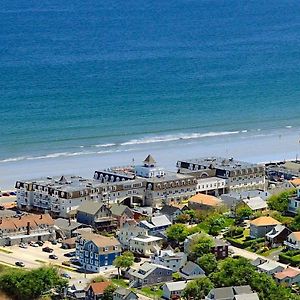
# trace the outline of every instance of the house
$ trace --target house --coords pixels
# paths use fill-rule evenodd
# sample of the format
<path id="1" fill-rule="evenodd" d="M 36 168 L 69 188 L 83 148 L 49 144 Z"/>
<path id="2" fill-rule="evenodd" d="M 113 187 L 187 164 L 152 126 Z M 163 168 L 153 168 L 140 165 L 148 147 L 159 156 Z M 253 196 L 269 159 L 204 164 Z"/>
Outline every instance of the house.
<path id="1" fill-rule="evenodd" d="M 190 280 L 205 276 L 205 273 L 203 269 L 198 265 L 191 261 L 188 261 L 184 266 L 179 269 L 179 273 L 182 278 L 186 280 Z"/>
<path id="2" fill-rule="evenodd" d="M 171 221 L 164 215 L 158 215 L 160 216 L 156 216 L 152 217 L 150 221 L 145 220 L 141 221 L 140 220 L 139 226 L 140 226 L 148 230 L 149 234 L 154 234 L 163 232 L 171 225 L 172 225 Z"/>
<path id="3" fill-rule="evenodd" d="M 99 282 L 91 283 L 88 287 L 86 291 L 86 300 L 100 300 L 102 297 L 104 293 L 105 289 L 111 285 L 111 282 L 109 281 L 105 281 L 107 282 Z"/>
<path id="4" fill-rule="evenodd" d="M 251 198 L 249 197 L 245 199 L 243 199 L 243 203 L 249 207 L 252 211 L 257 212 L 261 212 L 267 209 L 268 206 L 266 200 L 262 199 L 260 196 L 256 196 Z"/>
<path id="5" fill-rule="evenodd" d="M 273 276 L 277 283 L 282 284 L 286 286 L 291 286 L 294 284 L 300 285 L 300 270 L 294 268 L 288 267 L 288 268 L 280 272 L 274 274 Z"/>
<path id="6" fill-rule="evenodd" d="M 271 247 L 277 247 L 283 244 L 283 243 L 291 232 L 288 228 L 280 224 L 278 224 L 269 232 L 265 235 L 266 240 Z"/>
<path id="7" fill-rule="evenodd" d="M 173 223 L 176 219 L 179 216 L 183 213 L 181 209 L 178 207 L 171 205 L 164 205 L 160 211 L 161 214 L 167 216 L 168 219 Z"/>
<path id="8" fill-rule="evenodd" d="M 295 215 L 297 212 L 300 206 L 300 187 L 297 187 L 297 195 L 293 197 L 292 196 L 289 200 L 288 207 L 287 211 L 292 214 Z"/>
<path id="9" fill-rule="evenodd" d="M 75 220 L 59 218 L 54 220 L 54 226 L 56 233 L 57 237 L 63 238 L 64 239 L 68 239 L 76 236 L 76 230 L 87 227 L 87 225 L 77 222 Z"/>
<path id="10" fill-rule="evenodd" d="M 168 249 L 158 251 L 151 257 L 151 261 L 152 263 L 162 265 L 166 267 L 170 268 L 174 271 L 172 272 L 177 272 L 180 268 L 186 264 L 187 260 L 187 255 L 183 252 L 174 252 L 174 250 L 170 247 L 166 248 Z"/>
<path id="11" fill-rule="evenodd" d="M 139 298 L 135 292 L 130 290 L 131 289 L 125 288 L 117 288 L 113 294 L 113 300 L 138 300 Z"/>
<path id="12" fill-rule="evenodd" d="M 281 224 L 280 222 L 269 216 L 262 216 L 251 221 L 250 224 L 250 237 L 253 238 L 258 238 L 265 237 L 265 235 L 273 229 L 276 225 Z"/>
<path id="13" fill-rule="evenodd" d="M 124 223 L 129 219 L 134 219 L 134 214 L 131 209 L 127 206 L 122 204 L 116 203 L 117 204 L 112 204 L 110 208 L 112 216 L 113 217 L 117 219 L 118 225 L 119 228 L 123 227 Z"/>
<path id="14" fill-rule="evenodd" d="M 165 282 L 172 281 L 172 269 L 165 267 L 161 265 L 158 265 L 147 262 L 145 262 L 138 268 L 140 269 L 132 269 L 132 267 L 129 271 L 130 287 L 139 287 L 143 286 L 156 284 Z"/>
<path id="15" fill-rule="evenodd" d="M 86 291 L 87 283 L 85 280 L 79 280 L 72 283 L 72 284 L 68 286 L 66 294 L 68 299 L 85 300 L 86 295 Z"/>
<path id="16" fill-rule="evenodd" d="M 229 244 L 224 241 L 220 239 L 216 238 L 214 238 L 213 241 L 214 246 L 211 248 L 211 252 L 214 254 L 217 259 L 226 259 L 224 258 L 228 257 L 228 250 Z"/>
<path id="17" fill-rule="evenodd" d="M 204 210 L 215 209 L 221 206 L 222 205 L 222 201 L 216 197 L 209 195 L 199 193 L 189 198 L 188 203 L 188 207 L 191 209 L 200 210 Z"/>
<path id="18" fill-rule="evenodd" d="M 79 259 L 80 263 L 83 265 L 83 269 L 88 271 L 95 272 L 106 270 L 111 267 L 113 262 L 116 257 L 120 255 L 121 250 L 121 246 L 117 239 L 113 237 L 107 237 L 92 233 L 83 233 L 82 235 L 77 237 L 76 244 L 76 255 Z"/>
<path id="19" fill-rule="evenodd" d="M 258 271 L 265 273 L 269 275 L 272 275 L 276 273 L 280 272 L 284 270 L 284 267 L 282 266 L 278 263 L 274 261 L 268 261 L 264 263 L 257 266 Z"/>
<path id="20" fill-rule="evenodd" d="M 112 217 L 112 214 L 108 206 L 102 203 L 93 201 L 86 201 L 85 203 L 80 206 L 77 210 L 77 221 L 84 224 L 89 225 L 95 228 L 103 230 L 110 231 L 116 228 L 117 227 L 117 223 L 116 219 Z"/>
<path id="21" fill-rule="evenodd" d="M 254 265 L 252 266 L 256 267 L 268 261 L 266 260 L 268 259 L 264 259 L 259 257 L 257 258 L 253 261 L 252 260 L 251 265 Z"/>
<path id="22" fill-rule="evenodd" d="M 300 231 L 296 232 L 292 232 L 291 234 L 289 234 L 286 241 L 284 241 L 284 245 L 286 245 L 289 250 L 300 250 Z"/>
<path id="23" fill-rule="evenodd" d="M 11 217 L 0 219 L 0 246 L 8 246 L 17 245 L 21 243 L 27 243 L 31 241 L 46 241 L 55 239 L 54 219 L 48 214 L 41 214 L 37 215 L 33 214 L 27 214 L 17 217 Z"/>
<path id="24" fill-rule="evenodd" d="M 125 224 L 120 229 L 118 233 L 118 238 L 123 248 L 128 249 L 129 249 L 131 239 L 142 235 L 148 235 L 148 229 L 139 226 L 137 222 L 133 220 L 127 220 Z"/>
<path id="25" fill-rule="evenodd" d="M 160 242 L 161 240 L 162 242 L 162 238 L 154 236 L 148 235 L 139 235 L 135 237 L 130 239 L 129 244 L 129 250 L 139 255 L 146 256 L 144 257 L 149 257 L 161 249 Z"/>
<path id="26" fill-rule="evenodd" d="M 179 281 L 175 282 L 166 282 L 163 286 L 162 288 L 163 292 L 163 296 L 161 296 L 165 299 L 180 299 L 187 284 L 187 282 L 185 281 Z"/>
<path id="27" fill-rule="evenodd" d="M 205 300 L 259 300 L 257 293 L 254 293 L 249 285 L 245 285 L 247 286 L 242 286 L 226 287 L 216 288 L 212 289 L 209 293 L 205 298 Z"/>
<path id="28" fill-rule="evenodd" d="M 76 248 L 76 242 L 77 238 L 75 237 L 71 238 L 63 240 L 62 239 L 62 244 L 61 248 L 66 249 L 72 249 Z"/>

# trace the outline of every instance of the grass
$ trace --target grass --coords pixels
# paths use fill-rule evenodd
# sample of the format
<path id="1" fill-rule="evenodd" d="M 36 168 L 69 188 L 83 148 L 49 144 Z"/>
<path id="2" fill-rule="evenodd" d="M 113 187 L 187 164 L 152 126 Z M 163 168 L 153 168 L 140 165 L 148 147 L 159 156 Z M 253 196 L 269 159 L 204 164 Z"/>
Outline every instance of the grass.
<path id="1" fill-rule="evenodd" d="M 4 263 L 1 262 L 0 265 L 0 274 L 4 273 L 13 269 L 15 269 L 15 266 L 14 266 Z"/>
<path id="2" fill-rule="evenodd" d="M 235 239 L 236 241 L 243 242 L 247 239 L 246 238 L 250 236 L 250 228 L 246 228 L 243 233 L 243 236 L 240 238 Z"/>
<path id="3" fill-rule="evenodd" d="M 0 252 L 2 252 L 8 254 L 12 253 L 14 252 L 3 248 L 0 248 Z"/>
<path id="4" fill-rule="evenodd" d="M 73 271 L 73 272 L 77 270 L 76 268 L 66 266 L 59 264 L 55 264 L 53 265 L 59 268 L 64 269 L 68 271 Z"/>
<path id="5" fill-rule="evenodd" d="M 138 293 L 139 293 L 151 298 L 158 299 L 162 298 L 163 292 L 160 288 L 159 286 L 153 286 L 151 287 L 144 287 L 140 289 L 132 289 L 134 290 Z"/>
<path id="6" fill-rule="evenodd" d="M 273 248 L 269 250 L 262 253 L 261 254 L 261 255 L 266 257 L 270 256 L 273 252 L 280 250 L 282 250 L 285 248 L 281 246 L 282 247 Z"/>
<path id="7" fill-rule="evenodd" d="M 111 281 L 116 285 L 120 287 L 126 288 L 128 287 L 128 283 L 125 279 L 119 278 L 121 279 L 113 278 Z"/>
<path id="8" fill-rule="evenodd" d="M 42 260 L 36 259 L 35 261 L 39 263 L 46 264 L 47 262 Z"/>

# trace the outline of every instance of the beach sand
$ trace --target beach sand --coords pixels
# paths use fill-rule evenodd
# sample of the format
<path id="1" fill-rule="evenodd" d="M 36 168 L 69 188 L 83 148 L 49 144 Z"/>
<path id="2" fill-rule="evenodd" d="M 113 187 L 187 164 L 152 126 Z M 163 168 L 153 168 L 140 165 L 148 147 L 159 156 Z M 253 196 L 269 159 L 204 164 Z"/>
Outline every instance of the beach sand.
<path id="1" fill-rule="evenodd" d="M 206 156 L 221 156 L 230 157 L 251 162 L 268 162 L 276 160 L 293 159 L 300 154 L 299 134 L 298 130 L 286 129 L 286 130 L 263 135 L 258 133 L 252 136 L 224 137 L 212 138 L 190 141 L 178 141 L 175 143 L 169 143 L 145 145 L 141 148 L 132 151 L 68 157 L 47 158 L 38 160 L 25 160 L 14 162 L 4 162 L 0 163 L 0 190 L 13 189 L 16 180 L 32 179 L 44 176 L 63 175 L 61 174 L 69 175 L 74 174 L 89 178 L 92 178 L 94 171 L 114 166 L 131 165 L 133 157 L 135 165 L 141 163 L 146 156 L 150 153 L 153 155 L 159 165 L 171 171 L 176 171 L 176 161 L 182 159 L 194 158 Z"/>

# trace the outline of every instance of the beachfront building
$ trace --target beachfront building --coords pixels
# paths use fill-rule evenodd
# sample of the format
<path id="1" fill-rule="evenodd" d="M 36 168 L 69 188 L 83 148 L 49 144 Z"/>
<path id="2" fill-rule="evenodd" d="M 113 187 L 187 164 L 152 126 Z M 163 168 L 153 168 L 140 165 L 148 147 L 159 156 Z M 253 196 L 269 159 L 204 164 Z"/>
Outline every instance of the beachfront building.
<path id="1" fill-rule="evenodd" d="M 31 241 L 40 241 L 55 240 L 55 235 L 54 222 L 50 215 L 46 214 L 36 215 L 31 214 L 27 214 L 19 217 L 12 217 L 0 219 L 0 246 L 8 246 L 17 245 L 21 243 L 27 243 Z"/>
<path id="2" fill-rule="evenodd" d="M 83 270 L 94 272 L 98 272 L 106 270 L 112 267 L 112 264 L 115 258 L 120 255 L 121 250 L 121 246 L 117 239 L 113 237 L 107 237 L 92 233 L 84 233 L 77 237 L 76 244 L 76 255 L 83 266 Z"/>
<path id="3" fill-rule="evenodd" d="M 218 177 L 226 180 L 226 187 L 223 186 L 218 192 L 243 191 L 253 189 L 258 189 L 265 190 L 265 166 L 236 160 L 232 158 L 229 159 L 220 157 L 212 157 L 210 158 L 202 158 L 177 161 L 177 167 L 179 173 L 192 175 L 198 179 L 212 177 Z"/>

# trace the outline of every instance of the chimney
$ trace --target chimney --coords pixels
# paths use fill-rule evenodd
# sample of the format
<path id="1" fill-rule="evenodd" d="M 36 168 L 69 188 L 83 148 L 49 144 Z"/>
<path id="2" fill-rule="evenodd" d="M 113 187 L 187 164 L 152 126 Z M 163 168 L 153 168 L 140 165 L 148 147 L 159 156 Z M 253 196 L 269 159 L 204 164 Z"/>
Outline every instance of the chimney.
<path id="1" fill-rule="evenodd" d="M 69 226 L 71 226 L 71 218 L 69 218 L 68 221 Z"/>
<path id="2" fill-rule="evenodd" d="M 0 224 L 2 224 L 2 217 L 0 220 Z"/>
<path id="3" fill-rule="evenodd" d="M 19 220 L 21 220 L 21 216 L 19 216 Z"/>
<path id="4" fill-rule="evenodd" d="M 27 222 L 27 235 L 30 235 L 30 222 Z"/>
<path id="5" fill-rule="evenodd" d="M 40 218 L 41 219 L 43 219 L 43 215 L 41 213 Z"/>

